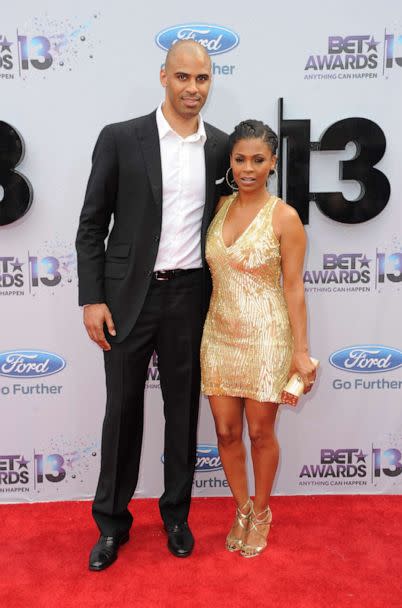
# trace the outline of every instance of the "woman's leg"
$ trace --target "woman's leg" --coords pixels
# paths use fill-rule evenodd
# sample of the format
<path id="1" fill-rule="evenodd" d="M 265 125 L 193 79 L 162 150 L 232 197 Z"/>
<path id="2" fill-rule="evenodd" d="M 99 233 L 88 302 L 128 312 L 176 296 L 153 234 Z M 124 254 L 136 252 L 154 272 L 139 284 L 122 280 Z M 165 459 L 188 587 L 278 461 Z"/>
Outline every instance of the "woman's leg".
<path id="1" fill-rule="evenodd" d="M 243 422 L 244 404 L 242 399 L 237 397 L 221 396 L 210 396 L 209 399 L 212 412 L 214 418 L 220 456 L 226 477 L 233 495 L 239 507 L 245 504 L 249 497 L 246 468 L 246 452 L 242 437 L 243 433 Z"/>
<path id="2" fill-rule="evenodd" d="M 245 557 L 253 557 L 259 554 L 265 547 L 272 517 L 269 507 L 269 501 L 278 464 L 279 456 L 279 447 L 275 432 L 275 421 L 278 408 L 278 404 L 268 402 L 262 403 L 249 399 L 245 399 L 245 407 L 251 445 L 251 451 L 255 481 L 255 491 L 254 510 L 250 520 L 250 525 L 246 540 L 241 553 Z"/>
<path id="3" fill-rule="evenodd" d="M 262 403 L 249 399 L 245 399 L 245 408 L 251 444 L 251 451 L 255 480 L 255 491 L 254 510 L 256 514 L 260 513 L 268 506 L 273 484 L 277 469 L 279 457 L 279 446 L 275 432 L 275 422 L 278 408 L 278 404 L 274 403 Z"/>
<path id="4" fill-rule="evenodd" d="M 226 547 L 232 551 L 240 549 L 248 527 L 248 517 L 251 512 L 251 504 L 249 500 L 246 466 L 246 452 L 242 437 L 243 431 L 244 402 L 242 398 L 223 396 L 210 396 L 209 400 L 215 423 L 219 452 L 226 477 L 238 508 L 237 516 L 233 524 L 226 541 Z"/>

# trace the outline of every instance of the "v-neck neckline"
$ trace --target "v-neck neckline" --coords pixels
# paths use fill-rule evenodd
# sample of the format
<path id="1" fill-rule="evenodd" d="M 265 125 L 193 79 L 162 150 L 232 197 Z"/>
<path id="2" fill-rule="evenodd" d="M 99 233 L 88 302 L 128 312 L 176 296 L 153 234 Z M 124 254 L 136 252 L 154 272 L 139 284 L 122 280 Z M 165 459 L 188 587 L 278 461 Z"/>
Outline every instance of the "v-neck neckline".
<path id="1" fill-rule="evenodd" d="M 231 245 L 226 245 L 224 240 L 223 233 L 224 226 L 229 210 L 236 199 L 237 195 L 233 196 L 233 198 L 228 204 L 221 223 L 220 235 L 222 243 L 225 249 L 228 250 L 235 246 L 238 242 L 248 231 L 265 208 L 272 198 L 273 196 L 271 193 L 268 198 L 245 229 L 240 234 L 236 239 Z"/>

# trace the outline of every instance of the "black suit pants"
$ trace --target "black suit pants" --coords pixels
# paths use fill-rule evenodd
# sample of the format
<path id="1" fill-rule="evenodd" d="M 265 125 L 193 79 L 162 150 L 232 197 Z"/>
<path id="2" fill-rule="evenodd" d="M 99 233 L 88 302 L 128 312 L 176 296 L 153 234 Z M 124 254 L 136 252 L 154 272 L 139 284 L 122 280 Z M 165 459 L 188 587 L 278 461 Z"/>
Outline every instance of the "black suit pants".
<path id="1" fill-rule="evenodd" d="M 167 525 L 186 521 L 189 511 L 196 454 L 196 438 L 199 404 L 200 382 L 199 353 L 203 321 L 203 270 L 196 271 L 179 275 L 168 281 L 152 280 L 143 308 L 133 329 L 127 338 L 120 343 L 113 343 L 111 350 L 104 353 L 107 395 L 106 410 L 102 432 L 101 467 L 97 490 L 93 505 L 93 516 L 102 534 L 109 536 L 122 534 L 130 528 L 133 519 L 127 506 L 137 486 L 142 442 L 144 409 L 144 390 L 150 358 L 154 350 L 157 354 L 164 407 L 165 425 L 164 458 L 164 492 L 159 501 L 159 505 L 162 518 Z M 154 466 L 160 466 L 157 458 Z"/>

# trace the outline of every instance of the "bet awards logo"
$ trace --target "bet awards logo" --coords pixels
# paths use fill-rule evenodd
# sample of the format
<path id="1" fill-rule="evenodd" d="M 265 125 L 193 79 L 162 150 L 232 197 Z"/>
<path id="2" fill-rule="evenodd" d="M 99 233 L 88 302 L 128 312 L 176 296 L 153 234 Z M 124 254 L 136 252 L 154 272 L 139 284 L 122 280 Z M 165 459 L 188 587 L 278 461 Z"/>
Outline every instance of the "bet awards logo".
<path id="1" fill-rule="evenodd" d="M 369 484 L 376 485 L 380 478 L 386 480 L 392 478 L 398 478 L 402 473 L 402 455 L 400 450 L 394 447 L 385 449 L 372 446 L 371 450 L 364 451 L 360 448 L 351 448 L 333 449 L 325 448 L 320 450 L 320 458 L 319 463 L 311 464 L 303 464 L 299 473 L 299 486 L 365 486 Z"/>
<path id="2" fill-rule="evenodd" d="M 320 464 L 304 464 L 299 474 L 299 485 L 366 485 L 366 481 L 358 481 L 367 477 L 367 465 L 366 461 L 367 455 L 360 449 L 352 448 L 354 449 L 321 449 L 320 454 Z"/>
<path id="3" fill-rule="evenodd" d="M 306 292 L 315 291 L 319 291 L 309 286 L 323 285 L 330 286 L 326 289 L 320 291 L 331 291 L 335 292 L 342 291 L 369 291 L 370 287 L 360 287 L 367 285 L 370 281 L 370 264 L 372 260 L 362 253 L 343 253 L 339 254 L 331 253 L 325 253 L 323 256 L 322 268 L 314 269 L 307 269 L 304 274 L 304 280 L 306 287 Z"/>
<path id="4" fill-rule="evenodd" d="M 20 453 L 15 453 L 0 455 L 0 493 L 26 493 L 31 492 L 42 493 L 54 489 L 58 492 L 61 482 L 73 484 L 77 482 L 82 483 L 88 478 L 89 469 L 95 467 L 98 461 L 97 443 L 92 442 L 84 447 L 76 449 L 72 446 L 65 446 L 65 450 L 60 444 L 56 452 L 35 449 L 30 457 L 26 458 Z"/>
<path id="5" fill-rule="evenodd" d="M 373 290 L 381 292 L 386 287 L 399 289 L 402 285 L 402 249 L 390 253 L 386 251 L 376 251 L 369 254 L 365 252 L 343 253 L 323 253 L 321 266 L 306 269 L 304 276 L 305 289 L 307 293 L 336 293 L 369 292 Z"/>
<path id="6" fill-rule="evenodd" d="M 76 257 L 67 243 L 46 243 L 46 251 L 52 251 L 52 255 L 30 255 L 27 251 L 24 255 L 12 256 L 5 256 L 0 254 L 0 295 L 7 296 L 21 296 L 27 292 L 34 297 L 41 290 L 45 290 L 53 295 L 56 288 L 72 285 L 76 278 Z"/>
<path id="7" fill-rule="evenodd" d="M 0 455 L 0 492 L 28 492 L 29 490 L 27 486 L 30 480 L 28 466 L 30 461 L 25 459 L 24 455 L 16 454 L 11 454 L 7 455 Z"/>
<path id="8" fill-rule="evenodd" d="M 373 34 L 353 35 L 342 36 L 338 35 L 332 35 L 328 37 L 326 54 L 313 54 L 309 56 L 304 67 L 305 79 L 370 78 L 377 78 L 379 73 L 384 77 L 395 65 L 402 68 L 402 35 L 387 33 L 385 29 L 383 37 L 378 37 Z"/>
<path id="9" fill-rule="evenodd" d="M 25 80 L 29 75 L 41 74 L 42 76 L 50 71 L 57 69 L 62 69 L 70 71 L 77 65 L 80 57 L 85 56 L 92 60 L 94 49 L 94 44 L 88 34 L 99 14 L 95 14 L 83 23 L 74 23 L 67 19 L 58 21 L 47 16 L 35 18 L 31 24 L 26 26 L 23 30 L 17 27 L 14 31 L 0 31 L 0 79 L 12 79 L 19 77 Z"/>

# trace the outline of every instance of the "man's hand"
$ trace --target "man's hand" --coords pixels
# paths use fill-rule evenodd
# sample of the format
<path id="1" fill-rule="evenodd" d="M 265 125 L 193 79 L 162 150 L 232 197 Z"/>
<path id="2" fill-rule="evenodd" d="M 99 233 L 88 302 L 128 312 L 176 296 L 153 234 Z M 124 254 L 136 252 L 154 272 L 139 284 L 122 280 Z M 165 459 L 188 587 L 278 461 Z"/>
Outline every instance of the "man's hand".
<path id="1" fill-rule="evenodd" d="M 111 313 L 107 305 L 103 303 L 101 304 L 92 304 L 84 306 L 84 316 L 83 320 L 88 334 L 91 339 L 98 344 L 99 347 L 106 351 L 111 350 L 111 346 L 106 340 L 103 327 L 106 322 L 109 333 L 114 336 L 116 335 L 115 329 Z"/>

